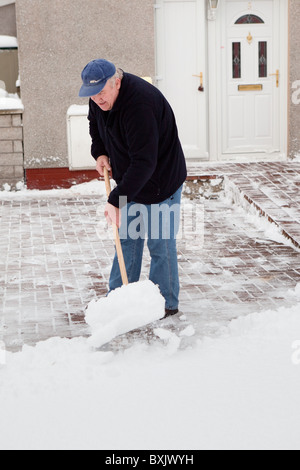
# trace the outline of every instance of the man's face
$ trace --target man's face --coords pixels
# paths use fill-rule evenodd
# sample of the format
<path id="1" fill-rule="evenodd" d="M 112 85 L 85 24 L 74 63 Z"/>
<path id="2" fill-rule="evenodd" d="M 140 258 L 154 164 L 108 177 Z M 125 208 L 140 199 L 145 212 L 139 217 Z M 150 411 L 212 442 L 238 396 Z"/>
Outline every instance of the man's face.
<path id="1" fill-rule="evenodd" d="M 98 94 L 91 97 L 92 100 L 104 111 L 110 111 L 113 107 L 119 94 L 119 92 L 121 85 L 121 81 L 118 77 L 117 79 L 116 77 L 115 82 L 110 80 L 108 81 L 102 91 Z"/>

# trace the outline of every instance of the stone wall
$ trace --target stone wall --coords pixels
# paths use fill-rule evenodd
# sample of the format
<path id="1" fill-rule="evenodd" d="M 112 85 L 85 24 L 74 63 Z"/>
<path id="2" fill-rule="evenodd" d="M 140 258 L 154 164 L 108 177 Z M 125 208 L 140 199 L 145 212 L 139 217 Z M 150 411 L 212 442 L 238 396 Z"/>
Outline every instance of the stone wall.
<path id="1" fill-rule="evenodd" d="M 6 110 L 0 110 L 0 191 L 8 184 L 11 188 L 15 188 L 17 183 L 24 180 L 23 136 L 22 117 L 22 111 L 14 110 L 4 111 Z"/>

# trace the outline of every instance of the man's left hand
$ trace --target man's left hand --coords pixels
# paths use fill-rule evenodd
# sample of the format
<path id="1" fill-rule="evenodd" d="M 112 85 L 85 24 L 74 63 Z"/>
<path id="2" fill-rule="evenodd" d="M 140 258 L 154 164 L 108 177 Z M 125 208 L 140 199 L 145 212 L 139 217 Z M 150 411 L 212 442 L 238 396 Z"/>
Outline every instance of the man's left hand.
<path id="1" fill-rule="evenodd" d="M 109 225 L 115 224 L 119 229 L 121 225 L 121 213 L 120 209 L 116 207 L 109 203 L 107 203 L 105 208 L 105 212 L 104 213 L 107 221 Z"/>

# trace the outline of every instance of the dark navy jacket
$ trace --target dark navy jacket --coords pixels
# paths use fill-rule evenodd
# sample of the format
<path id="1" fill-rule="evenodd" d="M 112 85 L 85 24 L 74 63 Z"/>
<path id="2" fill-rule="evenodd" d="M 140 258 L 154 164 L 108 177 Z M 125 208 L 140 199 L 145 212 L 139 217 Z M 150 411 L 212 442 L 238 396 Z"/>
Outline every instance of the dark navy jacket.
<path id="1" fill-rule="evenodd" d="M 96 159 L 102 155 L 107 155 L 110 159 L 113 177 L 118 186 L 112 191 L 109 201 L 114 207 L 119 207 L 119 196 L 127 196 L 128 202 L 135 202 L 145 204 L 155 204 L 164 201 L 177 191 L 184 182 L 187 176 L 186 163 L 178 135 L 177 126 L 173 112 L 167 101 L 159 90 L 144 80 L 128 73 L 124 73 L 119 94 L 112 110 L 104 113 L 91 99 L 89 107 L 90 134 L 92 139 L 91 154 Z"/>

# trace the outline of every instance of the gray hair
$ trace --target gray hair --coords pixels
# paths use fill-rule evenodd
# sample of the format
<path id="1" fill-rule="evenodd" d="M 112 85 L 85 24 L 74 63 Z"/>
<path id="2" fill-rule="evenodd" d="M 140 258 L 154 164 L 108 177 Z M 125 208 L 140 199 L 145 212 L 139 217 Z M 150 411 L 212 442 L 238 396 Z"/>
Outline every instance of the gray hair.
<path id="1" fill-rule="evenodd" d="M 122 69 L 118 68 L 117 67 L 115 75 L 109 80 L 110 83 L 112 87 L 114 87 L 116 82 L 116 79 L 118 79 L 122 80 L 124 75 L 124 73 Z"/>

